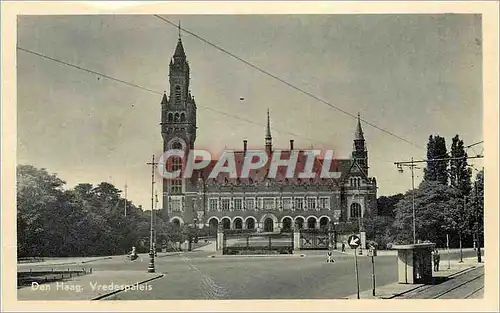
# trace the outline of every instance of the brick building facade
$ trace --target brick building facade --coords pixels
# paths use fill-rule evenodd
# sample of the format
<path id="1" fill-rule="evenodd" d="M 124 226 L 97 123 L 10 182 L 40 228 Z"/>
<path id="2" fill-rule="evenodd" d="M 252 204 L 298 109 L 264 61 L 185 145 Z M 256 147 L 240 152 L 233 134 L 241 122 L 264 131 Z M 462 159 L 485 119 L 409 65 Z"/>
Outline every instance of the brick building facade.
<path id="1" fill-rule="evenodd" d="M 232 179 L 225 172 L 212 179 L 207 178 L 216 161 L 212 162 L 206 169 L 195 172 L 192 178 L 163 182 L 163 207 L 167 209 L 169 221 L 180 225 L 186 223 L 201 228 L 205 226 L 216 229 L 220 223 L 224 229 L 253 229 L 265 231 L 278 231 L 282 229 L 291 229 L 295 223 L 300 228 L 319 228 L 333 222 L 345 221 L 376 210 L 376 201 L 377 187 L 376 180 L 368 175 L 368 156 L 361 124 L 358 116 L 352 155 L 348 158 L 333 161 L 331 167 L 332 171 L 339 172 L 341 176 L 333 179 L 313 178 L 300 180 L 296 174 L 288 180 L 285 176 L 286 168 L 279 167 L 276 178 L 268 179 L 269 163 L 260 169 L 251 171 L 248 179 Z M 170 64 L 169 80 L 170 84 L 169 97 L 165 93 L 161 101 L 163 150 L 180 149 L 187 151 L 195 148 L 196 132 L 196 102 L 189 89 L 190 69 L 180 37 Z M 283 160 L 289 158 L 292 152 L 298 151 L 297 173 L 304 168 L 306 155 L 293 147 L 293 140 L 290 140 L 290 148 L 285 151 L 279 150 Z M 270 128 L 270 118 L 268 110 L 266 132 L 264 138 L 265 150 L 270 154 L 274 153 Z M 235 151 L 236 167 L 240 170 L 247 151 L 247 141 L 243 140 L 243 150 Z M 172 170 L 183 168 L 182 162 L 174 160 L 170 165 Z M 320 169 L 323 160 L 318 158 L 314 165 L 313 172 Z"/>

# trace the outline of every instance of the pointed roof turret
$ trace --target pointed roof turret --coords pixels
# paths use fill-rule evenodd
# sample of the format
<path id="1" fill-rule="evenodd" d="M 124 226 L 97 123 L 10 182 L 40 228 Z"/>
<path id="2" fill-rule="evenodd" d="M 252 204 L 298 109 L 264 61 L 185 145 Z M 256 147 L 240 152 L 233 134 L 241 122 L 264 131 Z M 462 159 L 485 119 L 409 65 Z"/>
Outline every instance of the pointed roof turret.
<path id="1" fill-rule="evenodd" d="M 186 57 L 182 42 L 180 38 L 179 38 L 174 54 L 174 58 L 179 57 Z"/>
<path id="2" fill-rule="evenodd" d="M 166 105 L 168 102 L 167 95 L 166 97 L 166 92 L 164 91 L 161 102 L 161 104 Z"/>
<path id="3" fill-rule="evenodd" d="M 178 41 L 174 54 L 174 58 L 177 57 L 186 57 L 182 42 L 181 37 L 181 31 L 180 20 L 178 26 L 179 34 Z"/>
<path id="4" fill-rule="evenodd" d="M 358 122 L 355 134 L 355 140 L 364 140 L 364 137 L 361 125 L 360 116 L 359 112 L 358 115 Z"/>
<path id="5" fill-rule="evenodd" d="M 273 137 L 271 137 L 270 120 L 270 113 L 268 108 L 267 113 L 267 120 L 266 135 L 265 139 L 270 139 Z"/>
<path id="6" fill-rule="evenodd" d="M 270 156 L 272 152 L 272 141 L 271 132 L 270 121 L 270 117 L 269 108 L 267 111 L 267 122 L 265 140 L 265 145 L 268 156 Z"/>

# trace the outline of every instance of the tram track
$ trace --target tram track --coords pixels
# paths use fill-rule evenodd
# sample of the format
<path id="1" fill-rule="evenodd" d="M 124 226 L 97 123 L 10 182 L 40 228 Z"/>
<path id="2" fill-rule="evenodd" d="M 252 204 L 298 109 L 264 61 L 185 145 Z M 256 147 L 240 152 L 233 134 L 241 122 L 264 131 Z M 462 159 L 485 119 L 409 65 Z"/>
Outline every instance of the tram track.
<path id="1" fill-rule="evenodd" d="M 465 295 L 465 299 L 469 299 L 470 298 L 474 295 L 483 290 L 484 290 L 484 286 L 480 286 L 482 287 L 478 288 L 472 292 L 470 293 L 466 296 Z"/>
<path id="2" fill-rule="evenodd" d="M 464 286 L 473 282 L 482 277 L 484 277 L 484 273 L 480 273 L 480 274 L 475 276 L 448 289 L 439 293 L 432 297 L 432 299 L 438 299 Z M 478 292 L 485 287 L 483 287 L 483 286 L 478 289 L 476 289 L 471 293 L 470 293 L 464 297 L 467 298 Z"/>

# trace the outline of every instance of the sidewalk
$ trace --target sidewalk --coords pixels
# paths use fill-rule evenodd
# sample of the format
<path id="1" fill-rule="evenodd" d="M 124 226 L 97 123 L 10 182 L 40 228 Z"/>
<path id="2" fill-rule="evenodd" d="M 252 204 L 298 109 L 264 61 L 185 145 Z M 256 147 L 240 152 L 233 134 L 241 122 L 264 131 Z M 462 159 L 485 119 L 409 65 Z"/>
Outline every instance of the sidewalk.
<path id="1" fill-rule="evenodd" d="M 360 299 L 391 299 L 401 297 L 405 294 L 427 285 L 421 284 L 402 284 L 395 282 L 390 284 L 382 286 L 377 286 L 376 289 L 375 296 L 372 295 L 372 289 L 366 290 L 360 292 Z M 439 278 L 446 277 L 450 278 L 454 276 L 457 276 L 471 269 L 484 266 L 484 263 L 478 264 L 475 256 L 470 258 L 464 258 L 462 264 L 455 260 L 450 262 L 450 269 L 448 269 L 448 262 L 440 262 L 440 271 L 436 272 L 433 271 L 433 277 Z M 343 299 L 357 299 L 357 294 L 351 294 Z"/>
<path id="2" fill-rule="evenodd" d="M 98 261 L 111 260 L 120 260 L 126 257 L 126 255 L 115 255 L 111 256 L 87 257 L 70 257 L 52 258 L 48 258 L 42 262 L 18 263 L 17 266 L 18 270 L 27 269 L 35 267 L 57 266 L 62 265 L 77 265 L 90 263 Z M 172 252 L 157 252 L 157 258 L 175 255 L 182 253 L 181 251 L 174 251 Z M 150 254 L 146 253 L 140 253 L 139 256 L 143 258 L 148 258 Z"/>
<path id="3" fill-rule="evenodd" d="M 78 264 L 84 264 L 96 261 L 103 260 L 111 259 L 115 256 L 101 256 L 99 257 L 76 257 L 54 258 L 48 258 L 41 262 L 20 263 L 16 264 L 18 269 L 27 268 L 37 266 L 63 265 Z"/>
<path id="4" fill-rule="evenodd" d="M 117 292 L 127 289 L 147 292 L 151 291 L 152 286 L 147 282 L 164 276 L 163 274 L 155 273 L 148 273 L 145 271 L 95 271 L 90 274 L 73 278 L 73 279 L 38 285 L 34 284 L 17 290 L 18 297 L 18 301 L 27 300 L 35 301 L 40 300 L 46 301 L 55 300 L 96 300 L 106 295 Z"/>

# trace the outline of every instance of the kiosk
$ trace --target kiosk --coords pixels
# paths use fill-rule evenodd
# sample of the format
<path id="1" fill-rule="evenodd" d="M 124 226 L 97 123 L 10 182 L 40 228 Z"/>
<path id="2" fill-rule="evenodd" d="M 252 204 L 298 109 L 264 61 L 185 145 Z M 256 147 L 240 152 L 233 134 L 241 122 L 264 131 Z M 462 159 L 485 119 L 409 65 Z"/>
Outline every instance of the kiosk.
<path id="1" fill-rule="evenodd" d="M 399 245 L 394 245 L 390 248 L 398 251 L 398 282 L 402 284 L 424 284 L 432 282 L 432 251 L 435 247 L 435 243 L 420 243 L 422 244 Z"/>

